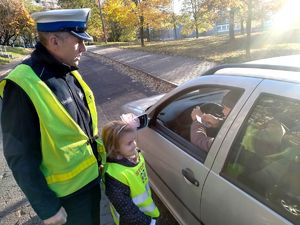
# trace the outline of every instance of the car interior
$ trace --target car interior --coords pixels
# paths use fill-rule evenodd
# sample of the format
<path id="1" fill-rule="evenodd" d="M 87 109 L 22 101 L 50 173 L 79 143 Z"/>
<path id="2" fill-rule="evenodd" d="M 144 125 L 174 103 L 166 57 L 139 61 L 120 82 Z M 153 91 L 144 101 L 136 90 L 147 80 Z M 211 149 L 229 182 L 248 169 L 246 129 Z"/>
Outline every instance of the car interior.
<path id="1" fill-rule="evenodd" d="M 223 117 L 222 111 L 223 107 L 220 105 L 222 98 L 226 92 L 223 90 L 216 90 L 205 95 L 203 92 L 197 91 L 190 93 L 179 98 L 175 100 L 161 111 L 157 117 L 163 124 L 174 132 L 178 134 L 186 140 L 190 141 L 190 127 L 192 123 L 191 112 L 196 106 L 200 106 L 200 109 L 205 113 L 209 113 L 217 117 Z M 215 136 L 218 130 L 211 128 L 207 130 L 210 136 Z"/>

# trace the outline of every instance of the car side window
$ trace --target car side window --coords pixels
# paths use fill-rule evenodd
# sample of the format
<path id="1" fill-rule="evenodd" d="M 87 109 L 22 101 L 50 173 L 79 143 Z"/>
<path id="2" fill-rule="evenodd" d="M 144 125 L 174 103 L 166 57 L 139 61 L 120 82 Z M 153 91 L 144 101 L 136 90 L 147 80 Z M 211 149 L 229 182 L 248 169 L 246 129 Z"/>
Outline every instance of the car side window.
<path id="1" fill-rule="evenodd" d="M 227 96 L 230 92 L 232 100 L 227 97 L 227 103 L 232 108 L 241 95 L 242 91 L 235 89 L 231 89 L 227 87 L 202 87 L 201 89 L 193 90 L 183 93 L 175 98 L 158 113 L 157 120 L 172 133 L 168 135 L 172 139 L 177 142 L 187 142 L 191 145 L 189 147 L 184 149 L 193 149 L 192 154 L 202 151 L 206 157 L 206 155 L 214 138 L 217 134 L 225 118 L 223 105 L 225 96 Z M 210 126 L 204 121 L 203 117 L 199 114 L 197 116 L 193 115 L 194 108 L 199 108 L 202 114 L 212 115 L 220 123 L 219 126 Z M 203 133 L 208 144 L 203 144 L 199 139 Z"/>
<path id="2" fill-rule="evenodd" d="M 295 224 L 300 224 L 300 178 L 299 174 L 300 168 L 300 101 L 277 96 L 264 94 L 260 96 L 233 145 L 223 168 L 221 175 L 263 203 Z"/>

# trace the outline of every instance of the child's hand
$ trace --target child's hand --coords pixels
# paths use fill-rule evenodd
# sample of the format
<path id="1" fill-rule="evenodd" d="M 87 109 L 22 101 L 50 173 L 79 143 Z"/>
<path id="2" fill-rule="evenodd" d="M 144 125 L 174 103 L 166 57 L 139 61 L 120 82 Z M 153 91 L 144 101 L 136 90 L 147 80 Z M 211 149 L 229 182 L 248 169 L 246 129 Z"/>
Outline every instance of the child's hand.
<path id="1" fill-rule="evenodd" d="M 135 128 L 139 127 L 140 126 L 140 122 L 137 116 L 132 113 L 128 113 L 126 114 L 122 114 L 120 117 L 123 122 L 127 123 L 130 127 Z"/>

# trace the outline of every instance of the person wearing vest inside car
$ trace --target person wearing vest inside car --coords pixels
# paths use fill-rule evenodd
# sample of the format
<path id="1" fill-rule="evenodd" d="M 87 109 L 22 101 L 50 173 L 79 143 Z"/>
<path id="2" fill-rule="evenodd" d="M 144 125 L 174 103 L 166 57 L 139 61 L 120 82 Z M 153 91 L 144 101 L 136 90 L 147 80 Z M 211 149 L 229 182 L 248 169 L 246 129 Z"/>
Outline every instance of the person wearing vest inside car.
<path id="1" fill-rule="evenodd" d="M 9 74 L 0 84 L 0 94 L 3 99 L 3 106 L 1 120 L 3 132 L 3 145 L 5 158 L 18 184 L 28 199 L 32 207 L 45 224 L 52 225 L 68 224 L 75 225 L 100 225 L 100 199 L 101 195 L 99 181 L 99 172 L 98 168 L 103 151 L 103 146 L 97 136 L 97 115 L 94 97 L 92 92 L 77 70 L 81 55 L 86 49 L 84 42 L 93 40 L 86 32 L 90 9 L 84 8 L 82 9 L 67 9 L 53 10 L 33 13 L 32 18 L 36 21 L 39 40 L 30 58 L 26 59 L 13 70 Z"/>

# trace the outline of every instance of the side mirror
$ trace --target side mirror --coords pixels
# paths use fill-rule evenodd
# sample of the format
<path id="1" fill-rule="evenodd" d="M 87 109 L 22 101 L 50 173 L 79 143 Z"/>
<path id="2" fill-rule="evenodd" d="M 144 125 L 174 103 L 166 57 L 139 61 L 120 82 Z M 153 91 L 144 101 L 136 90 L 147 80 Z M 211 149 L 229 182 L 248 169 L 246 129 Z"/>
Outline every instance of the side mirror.
<path id="1" fill-rule="evenodd" d="M 143 114 L 137 117 L 139 121 L 140 125 L 141 126 L 137 127 L 137 129 L 141 129 L 148 126 L 149 120 L 148 116 L 147 114 Z"/>
<path id="2" fill-rule="evenodd" d="M 148 126 L 149 120 L 149 119 L 147 114 L 143 114 L 139 116 L 137 116 L 132 113 L 125 113 L 127 114 L 122 114 L 120 117 L 122 121 L 135 128 L 140 129 L 144 128 L 144 127 Z"/>

